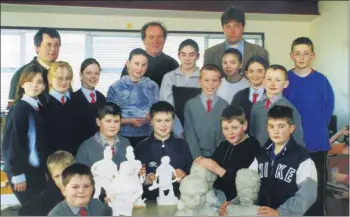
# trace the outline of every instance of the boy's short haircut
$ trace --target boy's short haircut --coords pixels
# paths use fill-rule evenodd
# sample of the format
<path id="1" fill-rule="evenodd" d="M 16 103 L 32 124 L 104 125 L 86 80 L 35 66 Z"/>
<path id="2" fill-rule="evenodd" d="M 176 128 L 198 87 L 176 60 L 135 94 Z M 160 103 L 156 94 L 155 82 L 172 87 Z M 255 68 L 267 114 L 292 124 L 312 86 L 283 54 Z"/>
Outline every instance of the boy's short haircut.
<path id="1" fill-rule="evenodd" d="M 282 71 L 286 81 L 288 80 L 288 75 L 287 70 L 284 66 L 277 64 L 273 64 L 269 66 L 268 66 L 266 70 L 266 72 L 271 69 L 272 70 L 280 70 Z"/>
<path id="2" fill-rule="evenodd" d="M 175 108 L 169 103 L 165 101 L 158 101 L 151 106 L 150 111 L 150 118 L 152 119 L 156 113 L 161 112 L 171 113 L 173 118 L 175 117 Z"/>
<path id="3" fill-rule="evenodd" d="M 221 23 L 222 27 L 230 21 L 233 20 L 238 21 L 236 22 L 243 24 L 241 25 L 245 26 L 245 15 L 243 10 L 234 6 L 235 5 L 231 5 L 224 11 L 221 17 Z"/>
<path id="4" fill-rule="evenodd" d="M 197 42 L 191 39 L 187 39 L 183 41 L 182 41 L 179 46 L 178 50 L 178 54 L 180 54 L 181 50 L 186 46 L 190 46 L 193 47 L 193 48 L 198 55 L 199 53 L 199 47 Z"/>
<path id="5" fill-rule="evenodd" d="M 72 154 L 66 151 L 59 150 L 50 155 L 47 160 L 47 166 L 50 173 L 52 176 L 53 171 L 58 168 L 63 169 L 64 169 L 71 165 L 75 163 L 75 160 Z"/>
<path id="6" fill-rule="evenodd" d="M 314 46 L 312 40 L 307 37 L 298 37 L 300 38 L 296 38 L 292 43 L 291 50 L 292 53 L 293 51 L 295 46 L 300 45 L 307 45 L 311 47 L 311 51 L 314 52 Z"/>
<path id="7" fill-rule="evenodd" d="M 219 67 L 213 64 L 206 64 L 205 66 L 204 64 L 200 70 L 200 77 L 201 75 L 204 70 L 213 71 L 217 72 L 221 77 L 220 69 L 218 68 Z"/>
<path id="8" fill-rule="evenodd" d="M 240 51 L 238 49 L 234 48 L 230 48 L 226 50 L 225 51 L 222 58 L 222 60 L 224 56 L 229 54 L 234 55 L 238 58 L 239 62 L 242 63 L 242 55 Z"/>
<path id="9" fill-rule="evenodd" d="M 221 122 L 224 121 L 233 122 L 231 121 L 236 120 L 242 125 L 247 121 L 245 112 L 244 111 L 240 106 L 231 105 L 227 107 L 223 110 L 223 111 L 221 115 Z"/>
<path id="10" fill-rule="evenodd" d="M 120 107 L 116 104 L 112 102 L 105 102 L 104 104 L 99 106 L 97 113 L 97 118 L 101 120 L 107 115 L 111 115 L 115 116 L 117 115 L 121 117 L 119 118 L 122 118 L 121 111 Z"/>
<path id="11" fill-rule="evenodd" d="M 261 64 L 264 68 L 265 70 L 266 72 L 266 70 L 269 66 L 269 65 L 265 58 L 264 58 L 260 56 L 253 56 L 249 59 L 248 60 L 246 66 L 245 64 L 245 69 L 243 70 L 248 71 L 250 65 L 256 62 L 257 63 Z"/>
<path id="12" fill-rule="evenodd" d="M 93 187 L 95 183 L 94 182 L 93 176 L 89 167 L 83 164 L 76 163 L 76 164 L 71 165 L 65 169 L 62 173 L 62 182 L 64 187 L 66 187 L 69 183 L 71 179 L 75 176 L 85 176 L 89 177 L 89 178 Z"/>
<path id="13" fill-rule="evenodd" d="M 282 119 L 286 120 L 289 125 L 295 125 L 293 118 L 293 111 L 290 107 L 286 106 L 276 105 L 269 109 L 269 110 L 267 114 L 267 120 L 272 119 Z"/>

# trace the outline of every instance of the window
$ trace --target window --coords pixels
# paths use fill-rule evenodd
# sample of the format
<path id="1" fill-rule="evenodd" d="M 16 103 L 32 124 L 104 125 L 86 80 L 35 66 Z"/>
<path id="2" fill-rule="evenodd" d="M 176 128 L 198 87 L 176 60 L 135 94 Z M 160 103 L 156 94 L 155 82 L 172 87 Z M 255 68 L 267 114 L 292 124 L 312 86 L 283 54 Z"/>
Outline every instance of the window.
<path id="1" fill-rule="evenodd" d="M 73 86 L 74 91 L 80 88 L 80 76 L 79 78 L 80 65 L 84 59 L 91 57 L 95 58 L 100 63 L 102 70 L 99 83 L 96 88 L 104 94 L 106 94 L 110 85 L 114 82 L 119 79 L 129 54 L 131 50 L 137 47 L 145 48 L 138 32 L 122 31 L 114 32 L 94 31 L 72 30 L 59 30 L 61 38 L 61 46 L 58 60 L 66 61 L 70 63 L 74 71 Z M 16 70 L 33 59 L 36 54 L 33 38 L 38 29 L 13 29 L 1 28 L 1 111 L 6 109 L 11 79 Z M 225 41 L 223 33 L 187 33 L 189 32 L 175 33 L 169 32 L 164 48 L 164 52 L 179 61 L 178 58 L 178 46 L 184 40 L 190 38 L 194 40 L 198 43 L 200 51 L 200 57 L 198 61 L 198 67 L 202 66 L 205 49 L 219 43 Z M 263 33 L 248 33 L 244 35 L 245 40 L 255 44 L 263 45 Z"/>

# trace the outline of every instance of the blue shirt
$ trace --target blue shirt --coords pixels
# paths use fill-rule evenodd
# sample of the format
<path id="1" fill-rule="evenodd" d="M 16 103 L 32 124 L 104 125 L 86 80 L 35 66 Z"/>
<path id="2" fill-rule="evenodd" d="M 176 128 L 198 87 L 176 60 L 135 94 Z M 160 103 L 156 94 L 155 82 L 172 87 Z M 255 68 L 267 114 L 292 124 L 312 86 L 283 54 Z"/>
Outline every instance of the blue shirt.
<path id="1" fill-rule="evenodd" d="M 265 94 L 265 90 L 264 87 L 261 87 L 256 90 L 251 86 L 249 88 L 249 99 L 252 103 L 253 101 L 253 94 L 256 93 L 258 94 L 257 101 L 258 102 L 266 98 Z"/>
<path id="2" fill-rule="evenodd" d="M 207 100 L 210 99 L 212 100 L 211 104 L 211 108 L 213 109 L 215 105 L 218 100 L 218 96 L 215 94 L 210 97 L 205 96 L 202 94 L 204 93 L 200 94 L 200 98 L 206 110 L 207 110 Z"/>
<path id="3" fill-rule="evenodd" d="M 330 149 L 329 137 L 328 132 L 328 127 L 333 113 L 334 105 L 334 95 L 333 90 L 327 78 L 319 72 L 315 70 L 305 77 L 301 77 L 291 70 L 288 73 L 289 86 L 284 90 L 283 94 L 296 108 L 300 114 L 302 123 L 303 132 L 307 150 L 310 152 L 322 151 L 326 151 Z"/>
<path id="4" fill-rule="evenodd" d="M 159 88 L 157 84 L 148 77 L 143 77 L 140 81 L 136 83 L 131 80 L 128 76 L 123 76 L 122 78 L 111 85 L 107 93 L 107 101 L 113 102 L 119 105 L 122 111 L 122 118 L 144 118 L 150 112 L 150 108 L 153 104 L 159 100 Z M 133 137 L 150 136 L 152 128 L 149 122 L 145 122 L 142 126 L 138 128 L 128 124 L 123 125 L 120 131 L 120 135 L 128 137 Z"/>

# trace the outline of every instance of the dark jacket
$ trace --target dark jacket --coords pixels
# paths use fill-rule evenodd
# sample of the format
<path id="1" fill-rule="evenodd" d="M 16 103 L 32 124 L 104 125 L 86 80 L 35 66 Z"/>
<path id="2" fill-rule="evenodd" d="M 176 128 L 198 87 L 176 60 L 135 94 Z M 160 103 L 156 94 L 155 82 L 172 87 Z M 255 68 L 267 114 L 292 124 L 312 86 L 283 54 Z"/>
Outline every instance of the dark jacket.
<path id="1" fill-rule="evenodd" d="M 145 165 L 147 173 L 148 174 L 152 172 L 155 173 L 157 168 L 161 163 L 161 158 L 164 156 L 170 156 L 170 165 L 175 169 L 180 169 L 189 174 L 192 163 L 192 158 L 187 142 L 184 140 L 171 135 L 168 139 L 163 142 L 154 137 L 154 135 L 152 132 L 152 136 L 140 142 L 135 148 L 135 155 L 136 159 L 140 160 L 143 165 Z M 158 190 L 148 191 L 148 186 L 144 190 L 144 194 L 143 196 L 150 200 L 154 200 L 158 195 Z M 175 195 L 179 194 L 178 190 L 179 186 L 177 182 L 174 185 L 174 189 Z"/>
<path id="2" fill-rule="evenodd" d="M 268 206 L 279 211 L 280 215 L 301 216 L 307 211 L 316 200 L 317 194 L 317 172 L 314 163 L 305 148 L 297 144 L 292 136 L 289 141 L 277 156 L 273 155 L 275 145 L 269 139 L 265 145 L 265 146 L 256 157 L 250 168 L 258 171 L 260 175 L 261 184 L 258 199 L 258 205 L 263 206 Z"/>

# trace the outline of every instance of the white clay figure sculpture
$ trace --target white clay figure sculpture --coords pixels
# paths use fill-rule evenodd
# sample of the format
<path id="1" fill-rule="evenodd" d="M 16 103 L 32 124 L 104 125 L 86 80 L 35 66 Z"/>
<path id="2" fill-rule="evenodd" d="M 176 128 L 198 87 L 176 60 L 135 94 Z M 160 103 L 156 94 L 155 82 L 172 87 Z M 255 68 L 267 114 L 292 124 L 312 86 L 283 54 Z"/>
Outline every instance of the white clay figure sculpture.
<path id="1" fill-rule="evenodd" d="M 154 180 L 152 185 L 149 188 L 150 191 L 154 190 L 158 188 L 159 188 L 159 195 L 157 198 L 157 204 L 160 205 L 176 205 L 179 199 L 175 196 L 173 188 L 173 183 L 179 180 L 176 176 L 175 170 L 170 164 L 170 160 L 169 156 L 165 156 L 161 158 L 161 162 L 160 166 L 156 169 L 156 173 L 155 175 L 156 179 Z M 165 195 L 165 191 L 169 191 L 167 195 Z M 157 180 L 159 180 L 159 183 L 157 183 Z M 173 176 L 175 176 L 174 180 Z"/>

